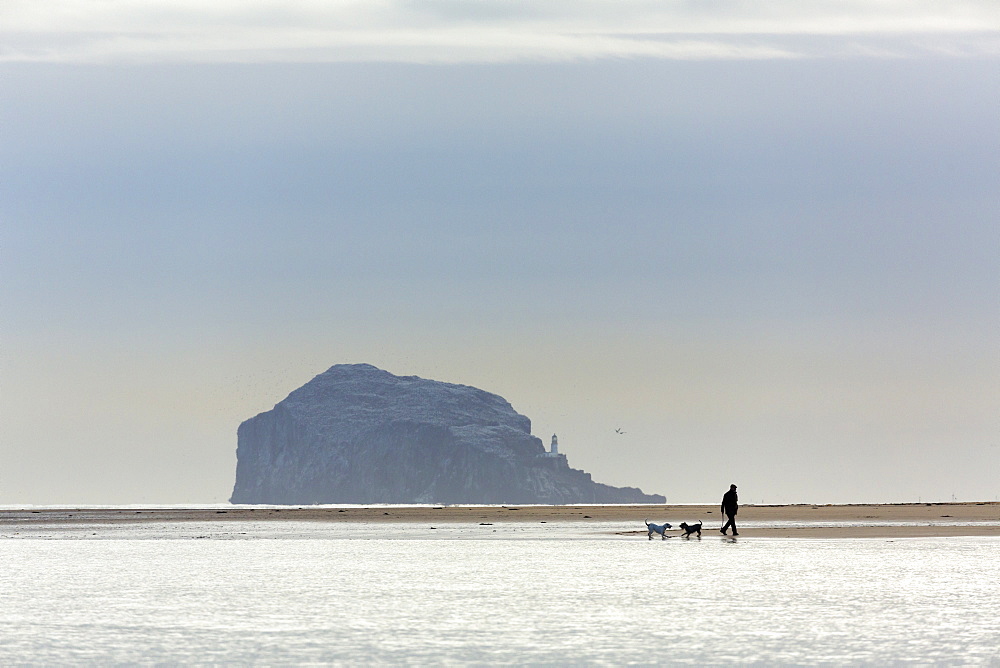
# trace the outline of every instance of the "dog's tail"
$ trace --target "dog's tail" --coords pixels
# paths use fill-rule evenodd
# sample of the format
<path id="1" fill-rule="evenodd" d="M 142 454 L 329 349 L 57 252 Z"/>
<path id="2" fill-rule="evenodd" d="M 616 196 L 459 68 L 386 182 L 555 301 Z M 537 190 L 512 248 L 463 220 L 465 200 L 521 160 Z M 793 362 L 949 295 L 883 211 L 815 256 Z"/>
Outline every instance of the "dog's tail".
<path id="1" fill-rule="evenodd" d="M 644 522 L 647 527 L 649 527 L 649 524 L 648 519 L 645 519 Z"/>

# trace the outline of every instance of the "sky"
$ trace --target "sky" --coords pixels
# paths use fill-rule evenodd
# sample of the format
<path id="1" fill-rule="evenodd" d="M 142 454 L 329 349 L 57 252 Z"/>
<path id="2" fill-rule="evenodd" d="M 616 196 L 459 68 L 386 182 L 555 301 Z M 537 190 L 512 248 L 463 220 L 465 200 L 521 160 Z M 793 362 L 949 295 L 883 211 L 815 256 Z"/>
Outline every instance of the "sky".
<path id="1" fill-rule="evenodd" d="M 505 396 L 546 444 L 554 432 L 571 465 L 608 484 L 636 486 L 676 503 L 714 502 L 734 482 L 744 503 L 920 502 L 1000 498 L 1000 4 L 983 1 L 515 1 L 239 2 L 6 0 L 0 7 L 0 505 L 225 503 L 234 485 L 236 428 L 334 364 L 366 362 L 395 373 L 475 386 Z"/>

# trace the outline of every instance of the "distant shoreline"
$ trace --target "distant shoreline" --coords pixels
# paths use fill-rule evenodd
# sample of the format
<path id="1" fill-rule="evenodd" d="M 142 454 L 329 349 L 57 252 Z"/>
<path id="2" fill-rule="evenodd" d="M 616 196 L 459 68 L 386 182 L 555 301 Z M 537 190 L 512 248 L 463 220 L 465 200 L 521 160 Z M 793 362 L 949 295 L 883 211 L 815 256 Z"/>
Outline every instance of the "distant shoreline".
<path id="1" fill-rule="evenodd" d="M 717 505 L 589 505 L 557 506 L 512 505 L 500 506 L 302 506 L 272 507 L 223 506 L 186 508 L 182 507 L 49 507 L 0 510 L 0 530 L 6 533 L 22 529 L 70 527 L 83 524 L 124 526 L 154 523 L 269 521 L 361 523 L 445 523 L 564 522 L 601 524 L 622 523 L 621 529 L 613 533 L 624 536 L 645 534 L 642 521 L 678 523 L 704 521 L 703 535 L 718 536 L 722 518 Z M 1000 536 L 1000 502 L 964 502 L 960 503 L 742 505 L 737 518 L 741 537 L 792 538 L 889 538 L 971 536 Z"/>

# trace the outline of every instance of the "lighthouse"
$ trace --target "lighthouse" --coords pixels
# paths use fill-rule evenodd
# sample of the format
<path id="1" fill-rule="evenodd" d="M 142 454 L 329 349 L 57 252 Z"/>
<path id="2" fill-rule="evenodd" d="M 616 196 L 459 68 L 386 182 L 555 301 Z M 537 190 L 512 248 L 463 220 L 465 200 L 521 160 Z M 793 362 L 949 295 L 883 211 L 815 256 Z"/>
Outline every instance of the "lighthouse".
<path id="1" fill-rule="evenodd" d="M 558 469 L 568 468 L 568 462 L 566 456 L 559 453 L 558 446 L 558 438 L 554 433 L 551 439 L 550 450 L 538 454 L 536 460 L 538 464 Z"/>

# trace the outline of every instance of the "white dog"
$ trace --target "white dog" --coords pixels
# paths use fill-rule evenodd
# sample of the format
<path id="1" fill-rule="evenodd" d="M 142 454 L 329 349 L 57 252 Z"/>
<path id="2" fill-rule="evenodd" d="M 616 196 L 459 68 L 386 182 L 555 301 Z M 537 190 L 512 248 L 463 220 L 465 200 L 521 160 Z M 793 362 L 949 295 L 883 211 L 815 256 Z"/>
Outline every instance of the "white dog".
<path id="1" fill-rule="evenodd" d="M 672 524 L 666 523 L 660 525 L 648 523 L 648 520 L 644 520 L 648 531 L 648 539 L 652 541 L 654 532 L 661 535 L 661 539 L 665 540 L 667 537 L 665 533 L 666 530 L 672 528 Z"/>

